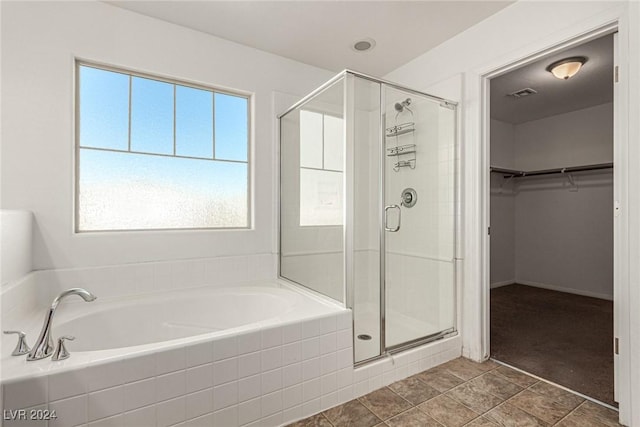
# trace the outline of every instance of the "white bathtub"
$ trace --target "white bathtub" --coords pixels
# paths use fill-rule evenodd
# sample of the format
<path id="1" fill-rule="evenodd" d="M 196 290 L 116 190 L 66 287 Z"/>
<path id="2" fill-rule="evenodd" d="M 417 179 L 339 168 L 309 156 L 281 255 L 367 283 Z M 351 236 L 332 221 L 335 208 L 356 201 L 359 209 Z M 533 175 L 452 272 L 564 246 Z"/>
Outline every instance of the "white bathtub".
<path id="1" fill-rule="evenodd" d="M 76 337 L 75 341 L 67 345 L 75 352 L 111 350 L 131 351 L 140 346 L 147 348 L 162 347 L 176 340 L 184 344 L 193 339 L 209 338 L 220 334 L 236 332 L 242 328 L 289 322 L 330 313 L 336 310 L 336 306 L 323 303 L 286 288 L 270 286 L 253 286 L 217 289 L 198 289 L 118 301 L 85 303 L 71 304 L 67 307 L 62 307 L 54 325 L 55 336 L 70 335 Z"/>
<path id="2" fill-rule="evenodd" d="M 24 356 L 16 357 L 9 356 L 16 336 L 3 336 L 2 372 L 2 382 L 13 381 L 39 374 L 50 374 L 61 371 L 178 348 L 271 327 L 303 322 L 307 319 L 329 316 L 346 312 L 339 305 L 306 292 L 297 290 L 294 286 L 278 283 L 263 283 L 255 286 L 215 287 L 206 287 L 146 295 L 114 298 L 100 298 L 88 303 L 76 296 L 67 297 L 58 307 L 53 321 L 52 334 L 54 340 L 64 335 L 74 336 L 75 340 L 65 342 L 71 357 L 64 361 L 54 362 L 49 358 L 37 361 L 27 362 Z M 32 346 L 40 331 L 46 307 L 18 321 L 22 324 L 4 323 L 3 329 L 21 329 L 27 331 L 28 343 Z"/>

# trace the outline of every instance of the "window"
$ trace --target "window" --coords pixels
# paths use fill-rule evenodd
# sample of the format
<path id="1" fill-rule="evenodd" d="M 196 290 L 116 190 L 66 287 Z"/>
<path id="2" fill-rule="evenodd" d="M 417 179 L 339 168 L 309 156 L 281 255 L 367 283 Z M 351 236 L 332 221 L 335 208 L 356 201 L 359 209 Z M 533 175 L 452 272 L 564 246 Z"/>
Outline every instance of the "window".
<path id="1" fill-rule="evenodd" d="M 76 230 L 84 231 L 213 228 L 249 228 L 249 100 L 247 96 L 82 63 L 77 64 L 77 141 Z"/>
<path id="2" fill-rule="evenodd" d="M 300 110 L 300 226 L 342 225 L 343 219 L 343 167 L 344 145 L 343 119 L 338 117 L 306 110 Z"/>

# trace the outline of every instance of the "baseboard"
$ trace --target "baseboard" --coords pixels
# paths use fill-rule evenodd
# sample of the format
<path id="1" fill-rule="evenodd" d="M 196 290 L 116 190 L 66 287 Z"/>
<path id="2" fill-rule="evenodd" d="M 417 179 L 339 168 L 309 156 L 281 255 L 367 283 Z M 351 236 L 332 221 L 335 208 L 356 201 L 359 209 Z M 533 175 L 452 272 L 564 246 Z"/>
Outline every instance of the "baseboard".
<path id="1" fill-rule="evenodd" d="M 490 287 L 491 289 L 509 285 L 514 284 L 517 282 L 514 280 L 507 280 L 505 281 L 495 282 L 490 284 Z"/>
<path id="2" fill-rule="evenodd" d="M 514 282 L 516 283 L 528 286 L 540 288 L 573 294 L 590 297 L 612 301 L 613 299 L 613 295 L 605 294 L 589 291 L 577 289 L 558 286 L 530 281 L 522 280 L 518 280 Z M 493 284 L 491 286 L 493 289 Z"/>

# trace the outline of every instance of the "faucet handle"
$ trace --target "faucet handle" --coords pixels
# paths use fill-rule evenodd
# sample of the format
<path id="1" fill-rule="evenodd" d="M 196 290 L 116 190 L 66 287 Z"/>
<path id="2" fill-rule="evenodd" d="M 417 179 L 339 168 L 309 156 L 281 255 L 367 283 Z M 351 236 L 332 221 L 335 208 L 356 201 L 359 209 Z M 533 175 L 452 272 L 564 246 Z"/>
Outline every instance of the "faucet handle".
<path id="1" fill-rule="evenodd" d="M 26 334 L 21 331 L 17 331 L 12 330 L 8 331 L 4 331 L 4 334 L 18 334 L 18 340 L 17 344 L 15 348 L 11 354 L 12 356 L 16 356 L 23 355 L 29 353 L 30 349 L 26 342 Z"/>
<path id="2" fill-rule="evenodd" d="M 65 340 L 69 340 L 71 341 L 76 338 L 72 336 L 63 336 L 58 339 L 58 343 L 53 353 L 52 360 L 57 361 L 66 359 L 70 357 L 70 353 L 67 350 L 64 343 Z"/>

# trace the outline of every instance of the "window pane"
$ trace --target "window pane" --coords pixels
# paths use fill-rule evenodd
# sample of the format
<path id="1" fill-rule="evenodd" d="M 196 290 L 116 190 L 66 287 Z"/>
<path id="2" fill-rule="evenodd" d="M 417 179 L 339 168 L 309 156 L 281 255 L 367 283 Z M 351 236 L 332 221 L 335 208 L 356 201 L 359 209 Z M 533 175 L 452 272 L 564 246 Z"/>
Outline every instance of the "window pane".
<path id="1" fill-rule="evenodd" d="M 79 202 L 79 231 L 108 230 L 225 227 L 248 227 L 247 192 L 247 165 L 243 164 L 202 160 L 80 149 Z"/>
<path id="2" fill-rule="evenodd" d="M 307 226 L 330 225 L 341 225 L 343 221 L 342 207 L 343 201 L 343 174 L 339 172 L 300 168 L 300 226 Z"/>
<path id="3" fill-rule="evenodd" d="M 80 129 L 79 146 L 124 150 L 128 149 L 129 103 L 129 76 L 119 73 L 102 70 L 84 66 L 79 66 L 79 101 Z"/>
<path id="4" fill-rule="evenodd" d="M 174 108 L 173 101 L 173 84 L 137 77 L 132 77 L 131 120 L 131 151 L 165 154 L 173 154 L 173 112 Z"/>
<path id="5" fill-rule="evenodd" d="M 323 115 L 318 113 L 302 110 L 300 112 L 300 166 L 323 169 L 323 150 L 322 146 L 323 142 Z"/>
<path id="6" fill-rule="evenodd" d="M 210 158 L 213 158 L 213 92 L 202 90 L 176 85 L 176 155 Z"/>
<path id="7" fill-rule="evenodd" d="M 218 159 L 247 161 L 248 129 L 248 101 L 246 98 L 218 93 L 215 93 L 215 157 Z"/>
<path id="8" fill-rule="evenodd" d="M 326 115 L 324 117 L 324 169 L 338 170 L 342 172 L 343 166 L 344 140 L 343 119 L 327 115 Z"/>

